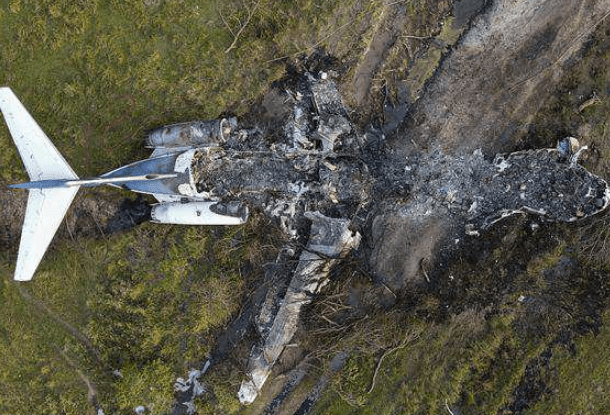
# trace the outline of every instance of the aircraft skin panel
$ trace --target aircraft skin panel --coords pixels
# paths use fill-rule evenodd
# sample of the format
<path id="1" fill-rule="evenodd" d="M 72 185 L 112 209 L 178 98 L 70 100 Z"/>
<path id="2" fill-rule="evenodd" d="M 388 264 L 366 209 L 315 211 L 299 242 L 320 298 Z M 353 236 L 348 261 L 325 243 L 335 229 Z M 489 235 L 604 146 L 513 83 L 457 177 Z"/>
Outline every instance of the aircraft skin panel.
<path id="1" fill-rule="evenodd" d="M 194 147 L 175 147 L 173 148 L 155 148 L 151 155 L 150 154 L 149 158 L 154 158 L 166 156 L 168 155 L 182 153 Z"/>
<path id="2" fill-rule="evenodd" d="M 19 152 L 31 181 L 55 179 L 78 179 L 78 177 L 33 118 L 28 112 L 10 88 L 6 87 L 0 87 L 0 109 L 3 114 L 11 134 Z"/>
<path id="3" fill-rule="evenodd" d="M 78 190 L 78 186 L 74 187 L 63 188 L 33 189 L 29 190 L 28 202 L 25 216 L 14 278 L 19 281 L 30 281 L 51 241 Z"/>

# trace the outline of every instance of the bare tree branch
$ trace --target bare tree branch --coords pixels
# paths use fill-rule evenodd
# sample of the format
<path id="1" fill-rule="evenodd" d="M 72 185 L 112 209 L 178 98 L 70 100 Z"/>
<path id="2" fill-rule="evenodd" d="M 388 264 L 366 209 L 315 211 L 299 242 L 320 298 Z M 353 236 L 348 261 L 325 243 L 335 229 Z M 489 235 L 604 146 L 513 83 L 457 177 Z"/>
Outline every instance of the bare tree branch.
<path id="1" fill-rule="evenodd" d="M 229 27 L 229 30 L 234 37 L 233 41 L 229 47 L 225 51 L 226 54 L 235 47 L 240 36 L 243 31 L 247 26 L 251 20 L 253 16 L 261 2 L 261 0 L 257 0 L 252 7 L 248 10 L 248 16 L 245 22 L 241 24 L 239 30 L 234 35 L 233 32 Z M 221 18 L 227 27 L 228 26 L 225 21 L 221 13 Z"/>
<path id="2" fill-rule="evenodd" d="M 366 394 L 370 394 L 373 390 L 375 386 L 376 378 L 377 375 L 383 361 L 388 355 L 396 351 L 405 347 L 409 344 L 409 340 L 419 338 L 419 334 L 412 337 L 408 333 L 403 340 L 400 345 L 384 352 L 380 358 L 375 369 L 370 388 Z"/>
<path id="3" fill-rule="evenodd" d="M 222 12 L 222 10 L 219 6 L 218 11 L 219 15 L 223 23 L 234 38 L 235 36 L 235 35 L 231 27 L 225 19 Z"/>

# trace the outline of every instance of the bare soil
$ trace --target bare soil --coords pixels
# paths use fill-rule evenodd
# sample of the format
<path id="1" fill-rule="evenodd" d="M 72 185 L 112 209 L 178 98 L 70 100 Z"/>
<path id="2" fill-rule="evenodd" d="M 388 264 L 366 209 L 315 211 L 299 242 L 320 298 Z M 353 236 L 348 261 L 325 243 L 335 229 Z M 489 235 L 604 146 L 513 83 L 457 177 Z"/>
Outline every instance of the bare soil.
<path id="1" fill-rule="evenodd" d="M 571 1 L 549 0 L 541 2 L 504 0 L 496 2 L 479 15 L 441 63 L 434 77 L 428 84 L 421 98 L 414 106 L 405 120 L 389 138 L 389 144 L 394 155 L 399 158 L 408 157 L 434 149 L 458 156 L 471 153 L 479 147 L 486 156 L 527 146 L 524 140 L 536 114 L 556 92 L 556 85 L 578 55 L 594 29 L 607 18 L 610 1 Z M 415 223 L 408 218 L 394 213 L 397 209 L 396 205 L 380 207 L 368 241 L 371 252 L 370 265 L 385 283 L 397 290 L 403 289 L 409 282 L 423 282 L 424 276 L 419 270 L 421 261 L 435 262 L 440 249 L 446 249 L 453 239 L 461 237 L 450 218 L 429 217 L 424 223 Z M 547 146 L 553 146 L 560 137 L 545 137 Z"/>

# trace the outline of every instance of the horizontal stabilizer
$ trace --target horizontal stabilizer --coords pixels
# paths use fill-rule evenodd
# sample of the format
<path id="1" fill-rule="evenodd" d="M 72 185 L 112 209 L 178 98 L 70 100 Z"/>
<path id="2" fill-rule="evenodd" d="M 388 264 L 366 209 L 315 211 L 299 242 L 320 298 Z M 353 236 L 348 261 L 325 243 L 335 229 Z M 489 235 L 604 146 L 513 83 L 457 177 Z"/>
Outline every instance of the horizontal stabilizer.
<path id="1" fill-rule="evenodd" d="M 31 279 L 41 260 L 78 190 L 78 186 L 65 188 L 30 189 L 27 207 L 22 232 L 19 251 L 15 273 L 15 280 L 22 281 L 27 281 Z"/>
<path id="2" fill-rule="evenodd" d="M 3 86 L 0 90 L 0 107 L 8 127 L 22 159 L 31 181 L 37 181 L 53 179 L 77 179 L 78 177 L 33 118 L 28 112 L 10 88 Z"/>

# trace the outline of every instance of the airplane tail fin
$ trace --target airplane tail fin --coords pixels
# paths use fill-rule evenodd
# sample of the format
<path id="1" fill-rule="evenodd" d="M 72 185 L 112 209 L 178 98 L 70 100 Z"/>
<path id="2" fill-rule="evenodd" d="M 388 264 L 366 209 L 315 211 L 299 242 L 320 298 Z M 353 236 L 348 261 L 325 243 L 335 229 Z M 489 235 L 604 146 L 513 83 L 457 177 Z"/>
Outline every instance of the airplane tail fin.
<path id="1" fill-rule="evenodd" d="M 15 273 L 15 280 L 26 281 L 31 279 L 78 190 L 79 186 L 70 187 L 34 188 L 29 189 L 29 195 Z M 10 132 L 17 147 L 31 181 L 56 180 L 75 180 L 79 178 L 18 99 L 10 88 L 2 87 L 0 91 L 0 107 Z"/>

